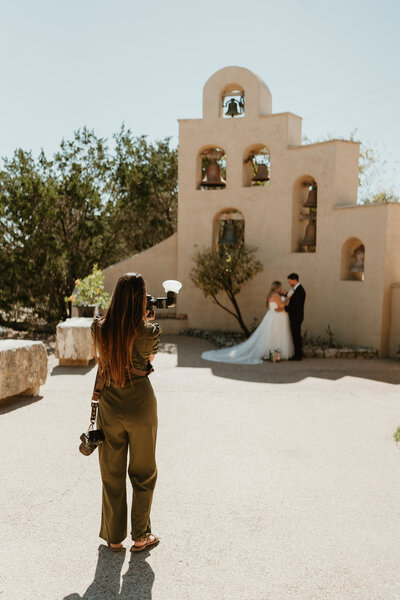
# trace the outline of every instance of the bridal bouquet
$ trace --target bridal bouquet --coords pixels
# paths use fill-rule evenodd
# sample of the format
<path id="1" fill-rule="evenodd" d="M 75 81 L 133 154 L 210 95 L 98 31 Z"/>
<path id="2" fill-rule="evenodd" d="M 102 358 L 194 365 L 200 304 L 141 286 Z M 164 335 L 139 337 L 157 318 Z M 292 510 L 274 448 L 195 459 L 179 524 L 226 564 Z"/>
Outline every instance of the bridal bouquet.
<path id="1" fill-rule="evenodd" d="M 280 350 L 279 348 L 270 351 L 270 361 L 274 363 L 276 362 L 280 362 L 281 361 L 281 357 Z"/>

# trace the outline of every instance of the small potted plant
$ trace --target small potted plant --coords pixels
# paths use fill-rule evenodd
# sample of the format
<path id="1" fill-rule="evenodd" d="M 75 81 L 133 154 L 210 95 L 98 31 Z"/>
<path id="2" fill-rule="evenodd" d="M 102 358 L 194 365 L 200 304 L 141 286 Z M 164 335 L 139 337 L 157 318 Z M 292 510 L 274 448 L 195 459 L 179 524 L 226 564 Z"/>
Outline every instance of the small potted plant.
<path id="1" fill-rule="evenodd" d="M 278 347 L 277 349 L 271 350 L 270 353 L 270 361 L 274 363 L 276 362 L 280 362 L 281 360 L 281 355 L 280 350 Z"/>
<path id="2" fill-rule="evenodd" d="M 96 263 L 93 267 L 92 271 L 86 278 L 75 280 L 75 287 L 71 296 L 66 299 L 77 305 L 79 317 L 94 317 L 96 309 L 96 307 L 100 310 L 104 310 L 108 307 L 110 300 L 110 295 L 104 291 L 104 276 Z"/>

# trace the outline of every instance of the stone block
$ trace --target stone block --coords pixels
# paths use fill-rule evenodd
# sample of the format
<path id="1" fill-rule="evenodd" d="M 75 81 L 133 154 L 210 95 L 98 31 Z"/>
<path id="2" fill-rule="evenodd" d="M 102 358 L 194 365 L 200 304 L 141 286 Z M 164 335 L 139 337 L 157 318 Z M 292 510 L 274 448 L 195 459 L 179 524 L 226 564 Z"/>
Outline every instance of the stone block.
<path id="1" fill-rule="evenodd" d="M 324 350 L 321 348 L 316 348 L 314 351 L 314 356 L 317 358 L 323 358 L 324 356 Z"/>
<path id="2" fill-rule="evenodd" d="M 340 358 L 351 358 L 351 359 L 355 358 L 356 354 L 356 352 L 354 349 L 350 348 L 342 348 L 337 351 L 337 357 Z"/>
<path id="3" fill-rule="evenodd" d="M 306 358 L 311 358 L 315 357 L 315 349 L 312 347 L 304 347 L 303 350 L 303 356 Z"/>
<path id="4" fill-rule="evenodd" d="M 56 356 L 59 360 L 59 365 L 72 366 L 87 366 L 94 358 L 94 350 L 91 330 L 92 318 L 78 317 L 74 317 L 62 322 L 57 325 L 56 336 Z"/>
<path id="5" fill-rule="evenodd" d="M 0 340 L 0 400 L 15 395 L 31 396 L 38 395 L 40 390 L 40 386 L 46 382 L 48 361 L 45 347 L 43 343 L 39 341 L 5 339 L 7 340 Z"/>
<path id="6" fill-rule="evenodd" d="M 335 348 L 328 348 L 324 350 L 323 353 L 324 358 L 329 359 L 336 358 L 337 354 L 337 349 Z"/>
<path id="7" fill-rule="evenodd" d="M 356 358 L 359 359 L 366 359 L 375 358 L 377 354 L 373 351 L 367 348 L 363 348 L 360 347 L 356 348 Z"/>

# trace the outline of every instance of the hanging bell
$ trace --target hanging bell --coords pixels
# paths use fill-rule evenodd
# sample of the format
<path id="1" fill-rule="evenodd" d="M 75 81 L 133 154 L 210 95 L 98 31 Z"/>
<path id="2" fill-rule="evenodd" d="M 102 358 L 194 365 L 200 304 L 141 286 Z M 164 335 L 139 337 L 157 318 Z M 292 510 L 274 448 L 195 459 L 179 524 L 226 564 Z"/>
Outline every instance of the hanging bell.
<path id="1" fill-rule="evenodd" d="M 233 117 L 238 116 L 240 115 L 240 111 L 238 110 L 238 106 L 240 106 L 239 102 L 233 98 L 229 101 L 227 110 L 224 116 L 229 116 Z"/>
<path id="2" fill-rule="evenodd" d="M 304 239 L 300 242 L 301 247 L 302 246 L 316 246 L 316 223 L 311 221 L 307 226 Z"/>
<path id="3" fill-rule="evenodd" d="M 363 273 L 364 271 L 364 265 L 365 249 L 364 245 L 361 245 L 355 249 L 352 255 L 352 260 L 350 266 L 350 272 L 359 273 Z"/>
<path id="4" fill-rule="evenodd" d="M 224 221 L 223 232 L 219 242 L 220 245 L 236 245 L 238 242 L 238 238 L 237 233 L 236 224 L 234 220 L 230 219 Z"/>
<path id="5" fill-rule="evenodd" d="M 309 191 L 307 200 L 303 205 L 303 207 L 310 208 L 316 208 L 317 206 L 317 187 L 313 186 L 311 190 Z"/>
<path id="6" fill-rule="evenodd" d="M 257 169 L 256 174 L 252 177 L 252 182 L 256 183 L 261 182 L 265 182 L 269 181 L 269 177 L 268 166 L 265 164 L 259 164 L 255 163 L 257 164 Z"/>
<path id="7" fill-rule="evenodd" d="M 201 187 L 207 187 L 211 188 L 218 187 L 226 187 L 226 181 L 222 178 L 221 173 L 220 165 L 213 159 L 206 167 L 206 173 L 201 183 Z"/>

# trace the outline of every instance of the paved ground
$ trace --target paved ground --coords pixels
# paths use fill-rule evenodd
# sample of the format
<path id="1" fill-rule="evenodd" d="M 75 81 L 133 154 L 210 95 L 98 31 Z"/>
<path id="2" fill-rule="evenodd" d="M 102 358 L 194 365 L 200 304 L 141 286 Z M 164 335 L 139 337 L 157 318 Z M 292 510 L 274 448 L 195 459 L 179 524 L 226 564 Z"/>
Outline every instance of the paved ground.
<path id="1" fill-rule="evenodd" d="M 96 454 L 86 458 L 78 453 L 78 437 L 87 424 L 94 369 L 53 367 L 40 399 L 10 402 L 0 407 L 1 464 L 0 515 L 2 538 L 0 554 L 0 600 L 187 600 L 394 600 L 400 598 L 400 452 L 391 436 L 400 423 L 400 363 L 389 361 L 335 360 L 307 360 L 300 363 L 265 364 L 251 367 L 206 363 L 200 359 L 201 351 L 211 346 L 203 340 L 166 336 L 152 378 L 159 402 L 158 479 L 152 513 L 154 530 L 163 538 L 159 547 L 141 554 L 112 554 L 98 537 L 101 488 Z"/>

